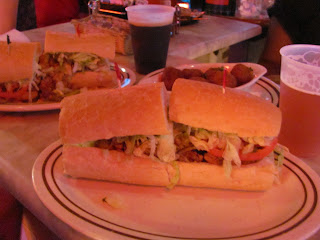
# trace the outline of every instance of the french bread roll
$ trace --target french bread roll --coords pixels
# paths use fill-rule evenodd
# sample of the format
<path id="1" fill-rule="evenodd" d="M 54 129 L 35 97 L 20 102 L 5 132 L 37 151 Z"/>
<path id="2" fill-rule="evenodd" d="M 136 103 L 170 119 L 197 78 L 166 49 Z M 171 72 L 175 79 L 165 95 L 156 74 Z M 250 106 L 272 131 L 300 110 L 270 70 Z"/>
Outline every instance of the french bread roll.
<path id="1" fill-rule="evenodd" d="M 161 162 L 153 159 L 133 156 L 117 151 L 110 151 L 92 147 L 63 146 L 63 161 L 65 174 L 77 178 L 93 179 L 132 184 L 156 186 L 169 186 L 177 173 L 176 169 L 169 163 Z M 203 162 L 197 163 L 177 162 L 180 174 L 177 185 L 185 186 L 215 188 L 255 191 L 262 191 L 270 188 L 273 184 L 275 176 L 275 169 L 274 165 L 270 159 L 267 158 L 257 163 L 239 167 L 234 167 L 231 177 L 226 177 L 223 168 L 220 166 Z"/>
<path id="2" fill-rule="evenodd" d="M 70 83 L 71 84 L 73 89 L 80 89 L 85 87 L 88 88 L 114 88 L 118 87 L 118 84 L 115 71 L 103 72 L 92 72 L 86 71 L 88 72 L 78 72 L 74 74 L 71 78 Z"/>
<path id="3" fill-rule="evenodd" d="M 247 92 L 226 88 L 224 94 L 221 86 L 204 82 L 194 81 L 183 79 L 177 79 L 174 84 L 170 97 L 169 117 L 172 121 L 199 128 L 226 133 L 232 133 L 236 134 L 240 137 L 246 137 L 267 136 L 271 137 L 278 136 L 281 124 L 281 112 L 277 107 L 261 98 L 253 95 Z"/>
<path id="4" fill-rule="evenodd" d="M 114 137 L 137 135 L 165 135 L 170 133 L 167 117 L 167 107 L 166 92 L 163 83 L 140 85 L 120 89 L 98 90 L 90 91 L 65 98 L 61 103 L 61 110 L 59 120 L 60 136 L 64 144 L 76 144 L 103 139 L 108 139 Z"/>
<path id="5" fill-rule="evenodd" d="M 0 83 L 11 81 L 18 81 L 28 79 L 28 80 L 32 79 L 35 71 L 37 61 L 40 54 L 41 48 L 40 43 L 36 42 L 30 42 L 26 43 L 18 42 L 13 42 L 8 45 L 7 42 L 0 41 Z"/>
<path id="6" fill-rule="evenodd" d="M 92 33 L 88 34 L 84 33 L 80 34 L 75 34 L 64 32 L 58 32 L 46 31 L 44 50 L 46 52 L 80 52 L 93 53 L 102 57 L 110 59 L 114 59 L 115 55 L 115 38 L 111 34 L 107 33 Z"/>

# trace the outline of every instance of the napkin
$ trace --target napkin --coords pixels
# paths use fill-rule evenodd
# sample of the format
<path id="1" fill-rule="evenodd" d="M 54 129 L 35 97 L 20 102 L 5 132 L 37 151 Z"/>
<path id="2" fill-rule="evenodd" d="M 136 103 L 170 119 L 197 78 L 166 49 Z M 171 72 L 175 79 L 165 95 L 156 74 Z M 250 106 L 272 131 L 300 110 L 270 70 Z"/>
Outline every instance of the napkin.
<path id="1" fill-rule="evenodd" d="M 9 35 L 11 43 L 12 42 L 30 42 L 29 38 L 23 33 L 15 29 L 11 29 L 11 30 L 5 33 L 0 35 L 0 41 L 7 41 L 7 35 Z"/>

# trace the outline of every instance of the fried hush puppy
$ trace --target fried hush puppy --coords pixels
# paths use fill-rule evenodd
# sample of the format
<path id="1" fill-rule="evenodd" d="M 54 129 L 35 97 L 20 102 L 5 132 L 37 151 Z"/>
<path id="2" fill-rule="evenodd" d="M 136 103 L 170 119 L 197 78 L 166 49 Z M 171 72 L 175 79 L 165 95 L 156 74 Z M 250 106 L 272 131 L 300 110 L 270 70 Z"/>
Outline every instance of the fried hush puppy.
<path id="1" fill-rule="evenodd" d="M 219 85 L 223 85 L 224 71 L 224 69 L 222 68 L 209 68 L 205 73 L 205 77 L 209 83 L 210 82 Z M 231 74 L 227 71 L 226 78 L 226 83 L 225 81 L 226 87 L 228 87 L 233 88 L 237 86 L 237 79 Z"/>
<path id="2" fill-rule="evenodd" d="M 193 78 L 194 77 L 203 77 L 203 72 L 199 69 L 191 68 L 189 69 L 184 69 L 182 70 L 183 76 L 184 78 L 189 79 Z"/>
<path id="3" fill-rule="evenodd" d="M 231 74 L 237 79 L 239 83 L 237 84 L 241 85 L 250 81 L 254 78 L 254 76 L 253 69 L 244 65 L 245 64 L 236 64 L 231 71 Z"/>
<path id="4" fill-rule="evenodd" d="M 222 67 L 210 68 L 204 72 L 199 69 L 193 68 L 185 69 L 181 70 L 173 67 L 166 67 L 163 72 L 160 76 L 160 81 L 164 81 L 167 90 L 171 91 L 174 81 L 179 78 L 184 78 L 192 80 L 207 82 L 213 83 L 219 85 L 223 85 L 224 71 L 224 66 L 220 66 Z M 226 87 L 234 88 L 235 87 L 240 86 L 250 81 L 254 78 L 254 73 L 252 68 L 248 67 L 243 64 L 236 64 L 231 71 L 227 71 L 226 76 Z"/>
<path id="5" fill-rule="evenodd" d="M 160 77 L 161 78 L 160 81 L 163 81 L 165 85 L 167 90 L 171 91 L 174 81 L 179 78 L 183 78 L 183 72 L 181 70 L 168 66 L 170 67 L 166 67 Z"/>
<path id="6" fill-rule="evenodd" d="M 199 81 L 205 82 L 208 82 L 207 79 L 206 79 L 203 77 L 192 77 L 188 79 L 192 80 Z"/>

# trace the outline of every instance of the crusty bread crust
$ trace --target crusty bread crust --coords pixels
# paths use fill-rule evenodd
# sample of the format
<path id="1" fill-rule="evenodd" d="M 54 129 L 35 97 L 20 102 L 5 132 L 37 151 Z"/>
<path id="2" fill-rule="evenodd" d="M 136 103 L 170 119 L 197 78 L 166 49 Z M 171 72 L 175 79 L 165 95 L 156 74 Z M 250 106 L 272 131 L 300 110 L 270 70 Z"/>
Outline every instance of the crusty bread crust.
<path id="1" fill-rule="evenodd" d="M 65 174 L 69 175 L 75 178 L 82 178 L 142 185 L 163 186 L 170 186 L 170 180 L 175 176 L 176 172 L 175 168 L 170 164 L 161 162 L 147 158 L 137 157 L 116 151 L 110 151 L 92 147 L 80 147 L 64 145 L 62 158 Z M 266 159 L 257 163 L 239 167 L 233 167 L 231 177 L 226 177 L 224 171 L 223 167 L 207 163 L 195 163 L 177 162 L 180 170 L 180 177 L 177 185 L 226 189 L 256 191 L 263 191 L 272 187 L 275 177 L 275 167 L 271 160 Z"/>
<path id="2" fill-rule="evenodd" d="M 165 135 L 170 133 L 169 124 L 167 119 L 166 92 L 163 82 L 155 84 L 138 85 L 119 89 L 113 89 L 95 90 L 64 98 L 61 103 L 61 110 L 59 118 L 60 136 L 64 144 L 69 143 L 81 143 L 101 139 L 108 139 L 114 137 L 136 135 Z"/>
<path id="3" fill-rule="evenodd" d="M 111 71 L 105 72 L 92 72 L 88 71 L 75 73 L 72 77 L 70 81 L 70 83 L 73 89 L 79 89 L 85 87 L 90 88 L 88 89 L 99 88 L 116 88 L 118 85 L 115 71 Z"/>
<path id="4" fill-rule="evenodd" d="M 46 33 L 44 49 L 45 52 L 82 52 L 93 53 L 102 57 L 110 59 L 114 59 L 115 55 L 115 38 L 111 34 L 105 33 L 97 33 L 83 34 L 85 33 L 79 35 L 65 32 L 57 32 L 47 31 Z"/>
<path id="5" fill-rule="evenodd" d="M 213 84 L 183 79 L 177 79 L 174 83 L 170 98 L 169 111 L 169 117 L 172 121 L 185 124 L 194 127 L 203 128 L 214 131 L 218 131 L 226 133 L 235 133 L 241 137 L 264 136 L 268 136 L 272 137 L 277 136 L 280 130 L 281 120 L 281 112 L 277 107 L 261 98 L 246 92 L 228 88 L 226 89 L 224 94 L 222 87 Z"/>
<path id="6" fill-rule="evenodd" d="M 36 42 L 22 43 L 18 42 L 14 42 L 10 43 L 9 48 L 7 42 L 0 42 L 0 82 L 16 81 L 24 79 L 32 79 L 34 72 L 36 63 L 40 54 L 40 50 L 41 48 L 40 43 Z"/>

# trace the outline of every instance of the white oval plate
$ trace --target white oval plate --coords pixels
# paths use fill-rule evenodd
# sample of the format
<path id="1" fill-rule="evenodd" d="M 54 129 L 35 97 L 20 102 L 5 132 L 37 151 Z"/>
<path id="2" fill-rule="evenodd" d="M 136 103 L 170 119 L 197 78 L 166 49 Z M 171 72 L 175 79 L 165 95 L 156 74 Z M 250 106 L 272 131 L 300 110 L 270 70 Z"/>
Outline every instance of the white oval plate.
<path id="1" fill-rule="evenodd" d="M 12 103 L 0 104 L 0 111 L 7 112 L 25 112 L 42 111 L 60 109 L 60 102 L 45 102 L 43 103 L 18 103 L 20 104 Z M 121 77 L 121 86 L 124 87 L 135 84 L 136 78 L 135 74 L 131 69 L 119 65 Z M 115 64 L 111 63 L 111 70 L 115 71 L 114 70 L 114 65 Z"/>
<path id="2" fill-rule="evenodd" d="M 252 192 L 223 190 L 203 188 L 182 187 L 178 186 L 170 191 L 163 187 L 151 187 L 71 178 L 64 175 L 61 156 L 62 148 L 61 142 L 57 141 L 46 148 L 36 160 L 32 170 L 33 184 L 36 192 L 43 203 L 53 214 L 76 230 L 89 237 L 95 239 L 159 239 L 163 240 L 192 239 L 206 240 L 211 239 L 243 239 L 247 240 L 258 239 L 281 239 L 285 240 L 300 239 L 306 239 L 318 230 L 320 226 L 320 183 L 319 176 L 303 161 L 289 154 L 285 158 L 281 178 L 281 184 L 275 185 L 267 192 Z M 109 198 L 110 205 L 103 200 Z"/>
<path id="3" fill-rule="evenodd" d="M 254 63 L 244 62 L 240 62 L 243 64 L 253 69 L 254 74 L 254 78 L 249 82 L 240 86 L 236 87 L 236 89 L 239 89 L 244 90 L 248 89 L 256 83 L 267 71 L 267 70 L 264 66 Z M 235 65 L 240 63 L 201 63 L 197 64 L 189 64 L 181 65 L 174 68 L 176 68 L 182 70 L 186 68 L 192 68 L 199 69 L 204 72 L 210 68 L 229 67 L 227 68 L 232 69 Z M 139 81 L 139 84 L 150 83 L 154 83 L 159 81 L 160 73 L 161 75 L 164 69 L 160 69 L 146 75 L 146 76 Z"/>

